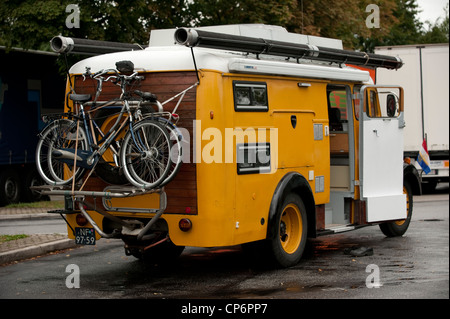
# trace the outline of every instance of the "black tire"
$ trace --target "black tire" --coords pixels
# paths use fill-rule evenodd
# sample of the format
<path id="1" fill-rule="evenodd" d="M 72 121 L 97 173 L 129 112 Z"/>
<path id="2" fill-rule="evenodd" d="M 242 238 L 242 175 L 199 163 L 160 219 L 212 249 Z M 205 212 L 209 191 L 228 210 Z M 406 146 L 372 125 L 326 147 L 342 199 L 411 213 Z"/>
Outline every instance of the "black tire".
<path id="1" fill-rule="evenodd" d="M 159 122 L 151 120 L 144 120 L 134 125 L 131 130 L 127 132 L 122 145 L 120 158 L 124 171 L 126 177 L 134 186 L 146 189 L 152 189 L 157 187 L 164 181 L 168 174 L 171 166 L 170 156 L 171 144 L 169 133 Z"/>
<path id="2" fill-rule="evenodd" d="M 272 260 L 277 266 L 286 267 L 290 267 L 296 265 L 300 260 L 303 254 L 306 245 L 307 237 L 307 217 L 305 205 L 302 200 L 298 195 L 291 193 L 286 196 L 272 223 L 269 227 L 272 227 L 272 238 L 267 241 L 268 252 Z"/>
<path id="3" fill-rule="evenodd" d="M 0 172 L 0 206 L 3 206 L 19 202 L 20 196 L 20 188 L 21 190 L 19 174 L 13 169 L 7 169 Z"/>
<path id="4" fill-rule="evenodd" d="M 413 205 L 413 198 L 411 186 L 405 180 L 403 187 L 403 191 L 406 195 L 407 205 L 407 218 L 403 220 L 399 221 L 394 221 L 380 224 L 379 226 L 384 235 L 388 237 L 392 237 L 401 236 L 405 234 L 409 226 L 412 217 Z"/>
<path id="5" fill-rule="evenodd" d="M 32 190 L 31 187 L 36 186 L 45 185 L 42 179 L 35 168 L 30 167 L 22 174 L 22 178 L 23 184 L 22 182 L 21 197 L 21 201 L 26 202 L 34 202 L 38 201 L 49 200 L 48 196 L 41 195 L 40 192 Z"/>
<path id="6" fill-rule="evenodd" d="M 60 149 L 75 149 L 76 139 L 72 138 L 76 135 L 77 125 L 75 121 L 66 119 L 60 119 L 49 124 L 42 132 L 36 147 L 36 159 L 37 169 L 44 182 L 51 185 L 65 185 L 71 183 L 73 176 L 73 165 L 70 165 L 53 158 L 52 154 L 53 150 Z M 78 150 L 88 150 L 88 145 L 87 138 L 85 133 L 81 126 L 79 128 Z M 86 170 L 78 166 L 75 175 L 75 180 L 79 180 L 83 175 Z"/>
<path id="7" fill-rule="evenodd" d="M 170 152 L 170 168 L 167 176 L 163 182 L 158 187 L 162 187 L 168 184 L 175 177 L 179 170 L 182 164 L 182 139 L 183 137 L 181 133 L 175 125 L 164 118 L 158 118 L 158 120 L 167 130 L 169 134 L 172 144 Z"/>

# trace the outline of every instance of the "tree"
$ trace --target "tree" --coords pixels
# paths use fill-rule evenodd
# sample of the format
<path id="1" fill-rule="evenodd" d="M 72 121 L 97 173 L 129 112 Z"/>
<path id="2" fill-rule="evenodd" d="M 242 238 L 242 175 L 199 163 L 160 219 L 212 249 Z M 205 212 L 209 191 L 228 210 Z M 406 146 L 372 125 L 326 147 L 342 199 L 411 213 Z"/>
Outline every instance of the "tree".
<path id="1" fill-rule="evenodd" d="M 394 16 L 398 19 L 399 23 L 395 24 L 388 34 L 388 36 L 383 39 L 383 45 L 397 45 L 412 44 L 417 43 L 417 41 L 420 36 L 420 32 L 422 28 L 422 23 L 419 21 L 417 16 L 419 12 L 419 9 L 416 0 L 397 0 L 397 9 L 393 12 Z"/>
<path id="2" fill-rule="evenodd" d="M 434 24 L 429 21 L 426 22 L 427 28 L 423 32 L 420 38 L 420 43 L 449 43 L 449 5 L 448 3 L 444 9 L 445 16 L 436 20 Z"/>
<path id="3" fill-rule="evenodd" d="M 190 19 L 187 0 L 118 0 L 114 1 L 106 0 L 4 0 L 0 8 L 0 44 L 9 47 L 15 46 L 27 49 L 49 50 L 49 40 L 54 36 L 60 34 L 73 37 L 120 42 L 148 44 L 150 30 L 156 28 L 167 28 L 185 25 L 186 19 Z M 80 10 L 80 28 L 67 28 L 66 23 L 67 14 L 66 7 L 70 4 L 77 4 Z"/>
<path id="4" fill-rule="evenodd" d="M 192 21 L 194 26 L 202 26 L 217 25 L 251 23 L 260 23 L 284 26 L 292 18 L 293 10 L 296 6 L 296 0 L 268 0 L 264 1 L 244 0 L 198 0 L 190 2 L 189 9 L 194 20 Z"/>
<path id="5" fill-rule="evenodd" d="M 48 46 L 48 41 L 62 30 L 61 28 L 65 22 L 65 7 L 61 7 L 61 2 L 53 0 L 45 1 L 25 1 L 5 0 L 0 7 L 0 44 L 8 47 L 17 46 L 25 48 L 42 49 Z"/>
<path id="6" fill-rule="evenodd" d="M 428 26 L 428 30 L 423 31 L 422 25 L 417 18 L 418 8 L 415 0 L 348 0 L 344 1 L 320 0 L 268 0 L 262 1 L 244 0 L 100 0 L 3 0 L 0 9 L 0 44 L 9 47 L 15 46 L 30 49 L 49 50 L 49 40 L 54 36 L 60 34 L 73 37 L 131 43 L 147 44 L 151 29 L 170 28 L 185 26 L 201 26 L 252 23 L 261 23 L 282 26 L 292 32 L 341 39 L 345 48 L 372 52 L 375 46 L 387 45 L 411 44 L 419 41 L 442 42 L 444 36 L 448 39 L 448 9 L 446 19 L 438 24 Z M 76 3 L 80 9 L 80 28 L 70 28 L 66 27 L 66 5 Z M 370 28 L 365 24 L 369 14 L 366 10 L 368 4 L 376 4 L 379 9 L 380 23 L 379 28 Z"/>

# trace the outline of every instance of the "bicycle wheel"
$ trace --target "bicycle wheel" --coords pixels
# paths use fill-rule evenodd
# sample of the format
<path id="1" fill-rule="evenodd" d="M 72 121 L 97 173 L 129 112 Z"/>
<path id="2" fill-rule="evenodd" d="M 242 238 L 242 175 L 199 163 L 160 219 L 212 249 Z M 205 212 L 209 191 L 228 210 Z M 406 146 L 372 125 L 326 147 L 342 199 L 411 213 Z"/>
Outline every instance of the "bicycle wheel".
<path id="1" fill-rule="evenodd" d="M 73 166 L 73 160 L 63 160 L 53 157 L 54 151 L 63 149 L 68 150 L 74 150 L 77 146 L 77 150 L 87 150 L 88 146 L 86 135 L 83 129 L 79 126 L 78 141 L 78 145 L 76 145 L 77 138 L 76 137 L 77 125 L 75 121 L 66 119 L 61 119 L 50 123 L 41 133 L 36 149 L 36 163 L 39 174 L 46 183 L 52 185 L 64 185 L 70 183 L 74 177 Z M 81 167 L 77 167 L 75 173 L 76 180 L 82 176 L 85 170 Z"/>
<path id="2" fill-rule="evenodd" d="M 161 184 L 166 178 L 171 166 L 170 155 L 171 143 L 169 134 L 165 128 L 158 122 L 151 120 L 145 120 L 133 125 L 132 129 L 128 131 L 124 139 L 121 149 L 121 163 L 124 169 L 124 173 L 128 180 L 135 186 L 147 189 L 155 188 Z"/>
<path id="3" fill-rule="evenodd" d="M 126 129 L 121 131 L 111 145 L 105 152 L 100 159 L 96 167 L 96 174 L 103 180 L 108 183 L 118 185 L 128 184 L 128 180 L 123 173 L 121 167 L 117 166 L 115 158 L 117 153 L 117 162 L 119 161 L 120 151 L 120 144 L 125 135 L 127 130 Z M 103 134 L 105 134 L 111 129 L 118 119 L 120 108 L 115 108 L 111 109 L 99 110 L 94 119 Z M 127 115 L 123 114 L 122 122 L 127 120 Z M 97 136 L 97 140 L 102 140 L 100 133 Z"/>
<path id="4" fill-rule="evenodd" d="M 169 172 L 167 176 L 163 182 L 159 185 L 160 187 L 164 186 L 170 182 L 174 178 L 178 172 L 181 166 L 182 162 L 182 144 L 183 138 L 182 134 L 176 126 L 165 118 L 159 118 L 158 121 L 168 130 L 170 138 L 172 145 L 170 151 L 170 167 Z"/>

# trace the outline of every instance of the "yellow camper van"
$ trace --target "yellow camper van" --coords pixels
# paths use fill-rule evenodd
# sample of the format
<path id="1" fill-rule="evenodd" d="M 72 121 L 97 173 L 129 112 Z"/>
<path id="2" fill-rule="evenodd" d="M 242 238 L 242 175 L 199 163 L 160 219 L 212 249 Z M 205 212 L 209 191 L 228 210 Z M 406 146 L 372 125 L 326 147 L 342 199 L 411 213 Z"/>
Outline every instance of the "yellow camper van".
<path id="1" fill-rule="evenodd" d="M 260 253 L 282 267 L 294 266 L 301 258 L 307 238 L 352 230 L 365 226 L 378 224 L 386 236 L 400 236 L 407 230 L 412 214 L 412 194 L 420 192 L 416 170 L 403 161 L 403 142 L 404 113 L 409 111 L 404 102 L 402 87 L 373 85 L 368 72 L 359 67 L 399 69 L 402 63 L 398 58 L 343 50 L 342 41 L 290 33 L 280 27 L 261 25 L 230 25 L 192 29 L 184 28 L 152 31 L 148 48 L 94 56 L 77 63 L 70 68 L 66 94 L 96 94 L 96 82 L 86 77 L 86 69 L 93 73 L 113 68 L 118 61 L 131 61 L 142 80 L 133 88 L 156 95 L 161 107 L 175 118 L 182 152 L 182 163 L 170 181 L 163 186 L 149 189 L 119 181 L 120 169 L 114 166 L 106 176 L 95 170 L 81 180 L 66 187 L 49 187 L 46 192 L 65 195 L 66 209 L 61 212 L 68 224 L 69 236 L 81 244 L 91 244 L 103 237 L 123 239 L 126 254 L 142 258 L 172 258 L 180 254 L 185 246 L 212 247 L 246 244 L 258 248 Z M 112 83 L 105 82 L 98 100 L 107 101 L 120 96 L 120 89 Z M 112 125 L 117 117 L 111 110 L 106 112 L 100 126 Z M 78 104 L 68 98 L 66 108 L 73 111 Z"/>

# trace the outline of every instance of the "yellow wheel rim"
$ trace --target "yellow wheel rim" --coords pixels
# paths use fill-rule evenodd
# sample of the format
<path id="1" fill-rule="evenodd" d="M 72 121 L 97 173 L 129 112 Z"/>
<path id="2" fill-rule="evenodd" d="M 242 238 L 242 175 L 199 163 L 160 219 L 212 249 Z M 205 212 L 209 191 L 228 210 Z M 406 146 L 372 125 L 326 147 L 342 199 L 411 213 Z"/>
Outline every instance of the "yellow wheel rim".
<path id="1" fill-rule="evenodd" d="M 408 191 L 407 190 L 405 186 L 403 186 L 403 194 L 407 195 L 406 196 L 406 212 L 408 218 L 409 212 L 410 204 Z M 403 220 L 395 221 L 395 224 L 399 226 L 403 225 L 405 223 L 406 219 Z"/>
<path id="2" fill-rule="evenodd" d="M 118 114 L 114 114 L 105 119 L 105 120 L 102 124 L 100 129 L 106 134 L 116 122 L 118 117 Z M 113 152 L 109 147 L 102 156 L 103 160 L 108 163 L 114 163 L 114 159 Z M 125 136 L 127 129 L 121 131 L 115 139 L 117 141 L 121 140 Z M 123 120 L 122 118 L 121 123 L 126 120 L 128 116 L 127 115 L 123 115 Z M 101 139 L 101 135 L 96 138 Z"/>
<path id="3" fill-rule="evenodd" d="M 280 242 L 282 247 L 285 252 L 291 254 L 295 252 L 298 248 L 300 244 L 302 236 L 303 229 L 303 225 L 301 216 L 301 212 L 297 206 L 293 204 L 288 204 L 285 208 L 282 214 L 280 222 Z"/>

